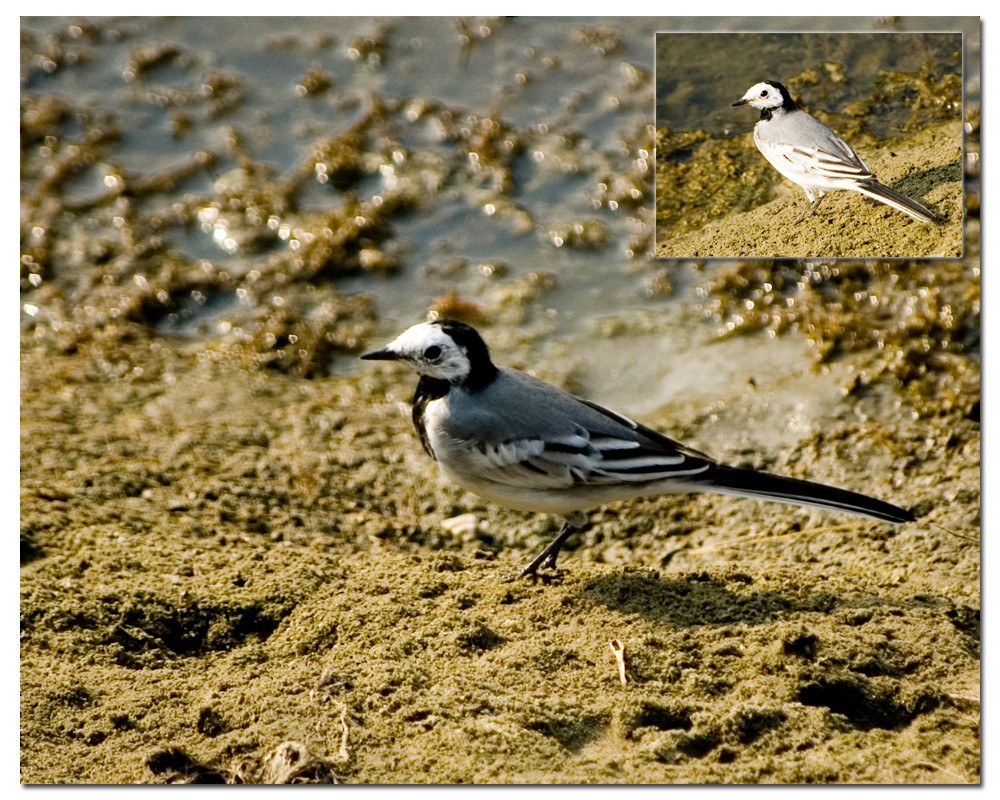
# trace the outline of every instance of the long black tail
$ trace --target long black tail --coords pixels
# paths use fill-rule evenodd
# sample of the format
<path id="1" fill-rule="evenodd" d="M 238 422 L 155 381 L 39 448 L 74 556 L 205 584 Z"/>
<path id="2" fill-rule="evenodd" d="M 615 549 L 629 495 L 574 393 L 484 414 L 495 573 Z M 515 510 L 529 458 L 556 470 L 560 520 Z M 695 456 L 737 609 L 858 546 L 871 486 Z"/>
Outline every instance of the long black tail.
<path id="1" fill-rule="evenodd" d="M 873 180 L 867 183 L 857 185 L 856 190 L 868 196 L 885 203 L 921 221 L 934 222 L 938 220 L 931 211 L 916 201 L 891 189 L 877 181 Z"/>
<path id="2" fill-rule="evenodd" d="M 858 493 L 808 481 L 784 477 L 754 470 L 735 468 L 719 465 L 707 478 L 703 486 L 711 491 L 782 502 L 790 504 L 837 510 L 886 522 L 901 523 L 915 520 L 915 516 L 909 511 L 888 503 Z"/>

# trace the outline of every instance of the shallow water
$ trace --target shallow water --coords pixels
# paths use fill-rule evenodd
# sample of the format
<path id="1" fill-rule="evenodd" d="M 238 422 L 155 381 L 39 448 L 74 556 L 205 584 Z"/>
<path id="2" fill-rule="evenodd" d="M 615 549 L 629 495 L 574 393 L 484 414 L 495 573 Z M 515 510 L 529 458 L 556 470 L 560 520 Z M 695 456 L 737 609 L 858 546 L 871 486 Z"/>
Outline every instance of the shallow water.
<path id="1" fill-rule="evenodd" d="M 650 312 L 660 321 L 668 352 L 699 345 L 700 337 L 670 338 L 685 325 L 691 290 L 714 268 L 653 260 L 653 97 L 690 114 L 676 125 L 729 130 L 737 117 L 730 105 L 742 79 L 722 80 L 722 68 L 743 77 L 754 58 L 787 63 L 797 55 L 773 50 L 773 38 L 746 33 L 757 45 L 726 49 L 726 59 L 710 57 L 729 33 L 669 33 L 670 45 L 655 49 L 656 31 L 730 30 L 733 22 L 724 18 L 376 20 L 366 18 L 106 19 L 87 24 L 52 18 L 24 18 L 21 26 L 32 46 L 22 51 L 22 97 L 62 97 L 73 108 L 60 128 L 68 140 L 80 138 L 76 118 L 107 121 L 115 136 L 61 183 L 56 194 L 68 203 L 92 207 L 61 235 L 71 257 L 52 260 L 25 289 L 32 325 L 45 321 L 49 303 L 42 282 L 66 288 L 118 283 L 130 271 L 171 298 L 154 314 L 159 330 L 212 341 L 257 336 L 256 321 L 277 299 L 309 318 L 334 293 L 371 296 L 382 336 L 425 316 L 429 308 L 451 296 L 477 304 L 488 319 L 504 304 L 521 307 L 510 320 L 549 337 L 592 338 L 600 320 Z M 184 280 L 151 274 L 140 264 L 110 271 L 87 265 L 86 231 L 113 228 L 116 213 L 106 198 L 121 176 L 128 187 L 181 167 L 183 175 L 137 193 L 128 210 L 137 216 L 133 239 L 155 236 L 185 263 Z M 387 227 L 371 244 L 389 254 L 388 270 L 336 264 L 354 253 L 334 250 L 321 275 L 295 271 L 296 226 L 315 237 L 330 225 L 323 217 L 350 202 L 375 204 L 404 199 L 377 224 Z M 822 57 L 843 60 L 848 77 L 857 78 L 876 59 L 901 70 L 914 69 L 928 57 L 947 57 L 939 37 L 924 37 L 923 48 L 905 48 L 891 31 L 970 29 L 970 20 L 809 20 L 808 29 L 877 31 L 860 38 L 840 37 L 841 48 Z M 373 152 L 349 155 L 343 176 L 297 176 L 314 150 L 359 126 Z M 357 365 L 336 350 L 325 355 L 331 373 L 351 372 Z M 978 39 L 967 42 L 968 75 L 978 76 Z M 102 311 L 93 291 L 77 291 L 70 302 Z M 232 214 L 223 207 L 239 191 L 260 196 L 256 206 L 241 200 Z M 187 169 L 200 152 L 213 154 L 210 167 Z M 748 29 L 773 30 L 773 19 L 747 19 Z M 656 407 L 667 397 L 636 399 L 633 407 Z M 978 82 L 970 77 L 966 98 L 978 100 Z M 295 191 L 274 198 L 275 190 L 290 182 Z M 795 30 L 795 20 L 781 20 L 782 29 Z"/>
<path id="2" fill-rule="evenodd" d="M 630 236 L 643 236 L 649 221 L 640 215 L 597 208 L 589 175 L 596 164 L 614 174 L 640 155 L 652 96 L 652 42 L 646 22 L 624 20 L 603 35 L 598 22 L 555 19 L 470 22 L 476 42 L 464 50 L 455 22 L 447 20 L 294 19 L 191 20 L 182 19 L 102 21 L 96 43 L 80 44 L 88 62 L 72 69 L 30 69 L 24 92 L 63 95 L 112 115 L 124 133 L 112 153 L 109 166 L 142 175 L 175 165 L 199 150 L 217 151 L 231 128 L 237 129 L 251 158 L 286 176 L 319 138 L 331 137 L 358 121 L 373 102 L 402 101 L 408 106 L 391 125 L 402 146 L 429 160 L 433 181 L 455 169 L 436 170 L 433 159 L 455 159 L 455 145 L 434 114 L 419 109 L 441 103 L 458 115 L 485 115 L 502 106 L 502 120 L 528 148 L 512 159 L 516 203 L 530 214 L 529 230 L 517 232 L 488 210 L 489 185 L 478 191 L 465 180 L 439 191 L 420 213 L 394 218 L 394 239 L 405 253 L 403 272 L 382 283 L 361 277 L 344 279 L 342 290 L 375 293 L 384 312 L 403 322 L 422 317 L 431 299 L 451 288 L 475 295 L 475 278 L 429 278 L 427 267 L 442 261 L 501 261 L 516 275 L 533 270 L 573 270 L 554 303 L 565 314 L 572 308 L 584 315 L 594 292 L 617 307 L 641 300 L 641 277 L 627 275 L 635 260 L 624 253 Z M 208 72 L 238 75 L 240 102 L 216 116 L 192 103 L 190 131 L 171 136 L 167 106 L 171 90 L 198 93 L 199 79 Z M 248 270 L 261 254 L 219 247 L 214 231 L 167 229 L 164 236 L 188 258 L 206 258 L 236 272 Z M 594 254 L 553 246 L 548 232 L 571 220 L 598 218 L 609 239 Z M 131 52 L 150 43 L 174 43 L 181 53 L 150 69 L 147 79 L 130 84 L 121 79 Z M 304 100 L 294 89 L 304 74 L 316 67 L 331 81 L 328 91 Z M 211 186 L 201 177 L 158 195 L 155 202 L 168 204 L 186 192 L 211 192 Z M 329 208 L 341 201 L 335 193 L 313 185 L 302 203 L 312 208 Z M 392 175 L 375 172 L 356 185 L 361 197 L 378 195 Z M 24 19 L 23 28 L 38 33 L 66 28 L 66 21 Z M 76 200 L 101 186 L 101 174 L 69 191 Z M 232 165 L 223 158 L 210 175 L 216 178 Z M 367 40 L 370 48 L 367 58 L 351 52 Z M 569 132 L 579 141 L 570 148 L 562 140 Z"/>
<path id="3" fill-rule="evenodd" d="M 910 19 L 868 32 L 846 33 L 826 30 L 823 26 L 803 29 L 822 32 L 660 34 L 657 39 L 657 125 L 679 130 L 705 129 L 718 137 L 751 129 L 758 112 L 733 105 L 753 83 L 766 80 L 786 82 L 805 71 L 816 71 L 814 94 L 803 91 L 800 98 L 810 108 L 839 112 L 846 104 L 867 97 L 890 73 L 919 73 L 930 61 L 947 73 L 963 73 L 963 32 L 971 29 L 967 21 L 938 20 L 929 29 Z M 898 130 L 913 111 L 890 104 L 872 104 L 865 117 L 866 129 L 881 139 Z M 973 36 L 965 43 L 966 69 L 970 77 L 979 75 L 978 37 Z M 966 101 L 979 102 L 979 82 L 973 78 L 966 86 Z M 705 53 L 717 54 L 715 58 L 705 57 Z"/>

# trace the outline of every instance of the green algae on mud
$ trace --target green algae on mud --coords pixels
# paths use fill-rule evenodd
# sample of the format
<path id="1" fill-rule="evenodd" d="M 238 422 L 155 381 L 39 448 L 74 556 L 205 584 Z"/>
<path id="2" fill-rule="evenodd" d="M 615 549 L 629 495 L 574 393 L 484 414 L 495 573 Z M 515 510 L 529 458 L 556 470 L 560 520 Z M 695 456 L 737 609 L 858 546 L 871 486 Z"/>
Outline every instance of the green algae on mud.
<path id="1" fill-rule="evenodd" d="M 817 364 L 828 364 L 852 355 L 868 354 L 846 393 L 862 395 L 875 382 L 888 381 L 924 413 L 939 414 L 953 409 L 966 414 L 979 403 L 980 371 L 977 355 L 980 349 L 981 295 L 979 267 L 956 261 L 924 262 L 833 262 L 798 266 L 783 262 L 750 263 L 720 273 L 698 290 L 704 315 L 715 323 L 723 337 L 765 331 L 773 335 L 795 328 L 813 343 Z"/>

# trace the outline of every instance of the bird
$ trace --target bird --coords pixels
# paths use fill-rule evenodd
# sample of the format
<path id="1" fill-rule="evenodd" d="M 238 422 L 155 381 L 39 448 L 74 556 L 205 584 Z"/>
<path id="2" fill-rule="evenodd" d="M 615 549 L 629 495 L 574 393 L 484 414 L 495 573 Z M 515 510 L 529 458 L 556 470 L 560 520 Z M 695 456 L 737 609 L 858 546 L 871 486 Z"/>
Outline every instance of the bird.
<path id="1" fill-rule="evenodd" d="M 733 106 L 749 105 L 762 113 L 754 128 L 754 142 L 769 163 L 782 175 L 802 187 L 810 203 L 797 222 L 811 209 L 815 209 L 828 191 L 842 189 L 853 190 L 893 207 L 920 221 L 934 222 L 937 218 L 929 209 L 881 183 L 854 150 L 827 126 L 798 107 L 784 85 L 775 81 L 764 81 L 751 87 Z"/>
<path id="2" fill-rule="evenodd" d="M 479 496 L 511 509 L 560 515 L 566 520 L 559 533 L 521 573 L 522 577 L 536 577 L 540 567 L 556 569 L 556 559 L 568 536 L 586 525 L 588 510 L 608 503 L 664 493 L 705 492 L 734 495 L 844 512 L 894 524 L 916 519 L 910 511 L 860 493 L 747 468 L 732 467 L 618 413 L 513 368 L 494 365 L 487 345 L 476 329 L 460 321 L 441 319 L 412 325 L 383 348 L 359 356 L 364 360 L 401 361 L 420 375 L 412 402 L 412 420 L 424 450 L 448 479 Z"/>

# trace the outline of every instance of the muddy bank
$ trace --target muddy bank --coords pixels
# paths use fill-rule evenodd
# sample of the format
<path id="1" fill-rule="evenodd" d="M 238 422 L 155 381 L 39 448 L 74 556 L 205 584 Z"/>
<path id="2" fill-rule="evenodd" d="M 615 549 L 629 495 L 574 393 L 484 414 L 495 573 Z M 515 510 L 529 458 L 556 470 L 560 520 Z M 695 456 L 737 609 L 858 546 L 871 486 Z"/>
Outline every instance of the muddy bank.
<path id="1" fill-rule="evenodd" d="M 758 185 L 776 199 L 705 222 L 702 228 L 688 232 L 659 227 L 656 250 L 658 257 L 715 258 L 846 257 L 851 258 L 960 257 L 963 252 L 963 178 L 961 122 L 932 127 L 906 139 L 870 144 L 865 150 L 865 160 L 882 182 L 930 207 L 941 221 L 926 224 L 849 190 L 831 194 L 811 213 L 799 220 L 809 205 L 802 189 L 782 180 L 763 158 L 740 177 L 729 171 L 719 179 Z M 658 194 L 671 192 L 667 176 L 658 175 Z M 738 140 L 758 157 L 751 135 Z"/>
<path id="2" fill-rule="evenodd" d="M 500 510 L 433 478 L 399 402 L 411 392 L 412 379 L 386 368 L 339 378 L 300 380 L 154 339 L 130 342 L 130 375 L 109 380 L 100 349 L 56 356 L 40 347 L 24 346 L 22 505 L 22 776 L 27 782 L 140 782 L 170 780 L 262 780 L 296 743 L 318 760 L 298 778 L 366 782 L 974 782 L 978 780 L 979 582 L 979 442 L 974 373 L 955 373 L 960 400 L 947 409 L 893 386 L 897 378 L 858 354 L 829 364 L 849 399 L 834 418 L 808 421 L 791 448 L 741 453 L 736 435 L 719 457 L 867 491 L 916 510 L 920 519 L 901 528 L 769 504 L 710 497 L 660 498 L 604 509 L 563 558 L 564 575 L 540 584 L 511 578 L 556 529 L 554 521 Z M 767 417 L 772 398 L 747 386 L 708 413 L 690 408 L 648 418 L 698 445 Z M 623 642 L 629 682 L 623 687 L 609 642 Z"/>

